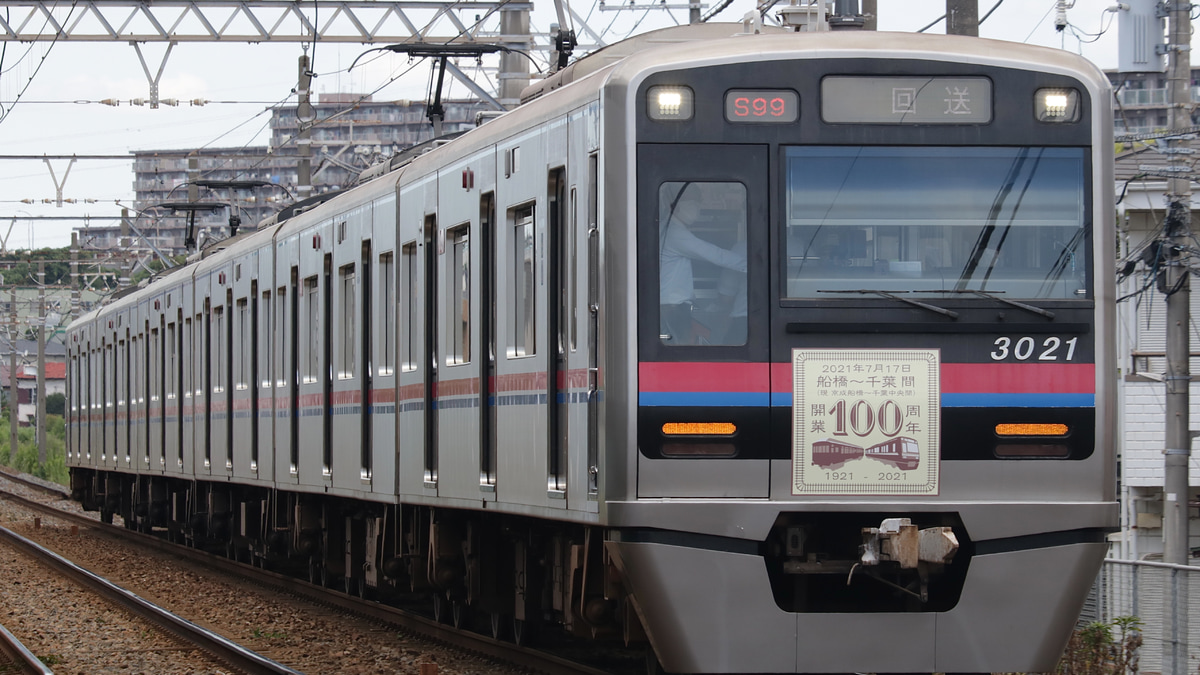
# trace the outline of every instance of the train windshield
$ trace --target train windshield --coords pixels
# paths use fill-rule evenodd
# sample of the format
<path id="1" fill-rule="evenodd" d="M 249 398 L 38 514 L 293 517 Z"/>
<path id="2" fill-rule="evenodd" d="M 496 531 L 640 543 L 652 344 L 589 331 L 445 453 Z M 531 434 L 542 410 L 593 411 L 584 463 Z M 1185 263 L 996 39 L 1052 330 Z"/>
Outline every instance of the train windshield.
<path id="1" fill-rule="evenodd" d="M 1085 150 L 1077 148 L 915 147 L 805 147 L 786 148 L 786 297 L 798 299 L 827 298 L 867 290 L 929 295 L 976 292 L 1001 293 L 1008 298 L 1080 299 L 1088 297 L 1089 242 L 1085 188 Z"/>

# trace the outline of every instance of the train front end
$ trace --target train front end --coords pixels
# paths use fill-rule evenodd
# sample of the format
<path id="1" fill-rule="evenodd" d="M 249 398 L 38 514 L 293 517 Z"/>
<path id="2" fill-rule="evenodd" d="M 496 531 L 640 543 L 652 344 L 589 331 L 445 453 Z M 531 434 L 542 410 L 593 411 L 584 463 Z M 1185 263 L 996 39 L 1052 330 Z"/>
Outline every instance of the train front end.
<path id="1" fill-rule="evenodd" d="M 617 66 L 604 93 L 608 315 L 636 317 L 626 335 L 608 321 L 604 514 L 611 528 L 607 547 L 663 667 L 679 672 L 1041 672 L 1053 669 L 1118 522 L 1114 487 L 1112 127 L 1107 80 L 1082 59 L 1054 50 L 965 38 L 874 33 L 746 35 L 643 52 Z M 626 246 L 632 266 L 617 260 Z"/>

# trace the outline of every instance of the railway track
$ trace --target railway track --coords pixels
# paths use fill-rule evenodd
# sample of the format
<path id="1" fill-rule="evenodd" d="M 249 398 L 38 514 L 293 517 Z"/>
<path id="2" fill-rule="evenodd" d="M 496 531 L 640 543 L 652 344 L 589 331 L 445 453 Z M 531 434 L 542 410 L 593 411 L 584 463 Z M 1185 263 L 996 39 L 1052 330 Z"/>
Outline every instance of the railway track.
<path id="1" fill-rule="evenodd" d="M 51 505 L 10 493 L 0 488 L 0 497 L 28 509 L 84 527 L 93 528 L 102 534 L 175 556 L 185 555 L 188 559 L 226 574 L 239 576 L 257 585 L 271 588 L 343 612 L 402 629 L 483 657 L 547 675 L 610 675 L 614 671 L 580 664 L 559 656 L 495 639 L 445 624 L 412 611 L 357 598 L 298 579 L 169 542 L 152 535 L 102 523 L 84 515 L 61 510 Z M 4 478 L 12 477 L 5 472 Z"/>
<path id="2" fill-rule="evenodd" d="M 6 467 L 0 466 L 0 475 L 4 478 L 21 484 L 49 495 L 62 499 L 70 499 L 70 493 L 68 489 L 62 486 L 33 479 L 23 474 L 17 473 Z"/>
<path id="3" fill-rule="evenodd" d="M 199 648 L 238 671 L 250 675 L 300 675 L 297 671 L 260 655 L 207 629 L 203 628 L 119 587 L 32 541 L 0 526 L 0 538 L 71 580 L 112 602 L 123 609 L 145 620 L 157 628 Z"/>
<path id="4" fill-rule="evenodd" d="M 0 625 L 0 673 L 5 673 L 37 675 L 52 675 L 52 671 L 47 667 L 9 631 L 4 626 Z"/>

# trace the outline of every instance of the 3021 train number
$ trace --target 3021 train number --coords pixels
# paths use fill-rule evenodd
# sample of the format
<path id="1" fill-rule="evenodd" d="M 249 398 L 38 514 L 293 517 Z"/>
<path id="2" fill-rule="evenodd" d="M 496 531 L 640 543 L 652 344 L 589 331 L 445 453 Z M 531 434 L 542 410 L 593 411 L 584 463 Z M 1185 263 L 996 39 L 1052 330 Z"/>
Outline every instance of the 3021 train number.
<path id="1" fill-rule="evenodd" d="M 1074 358 L 1078 337 L 1065 340 L 1058 337 L 1046 337 L 1039 346 L 1035 337 L 1027 336 L 1015 338 L 1005 336 L 997 338 L 994 343 L 995 349 L 990 352 L 990 357 L 997 362 L 1013 358 L 1018 361 L 1027 361 L 1031 360 L 1044 361 L 1070 361 Z"/>

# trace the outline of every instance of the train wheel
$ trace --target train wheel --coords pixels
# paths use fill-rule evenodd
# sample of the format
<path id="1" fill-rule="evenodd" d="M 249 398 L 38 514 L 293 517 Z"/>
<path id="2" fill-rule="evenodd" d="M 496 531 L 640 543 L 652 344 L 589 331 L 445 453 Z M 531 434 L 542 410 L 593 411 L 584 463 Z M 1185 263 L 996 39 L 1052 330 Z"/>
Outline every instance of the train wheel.
<path id="1" fill-rule="evenodd" d="M 537 624 L 531 620 L 525 620 L 513 618 L 511 623 L 512 629 L 512 642 L 520 646 L 528 646 L 532 644 L 536 641 L 537 633 Z"/>
<path id="2" fill-rule="evenodd" d="M 450 610 L 449 612 L 448 601 L 441 593 L 435 592 L 433 595 L 433 614 L 434 620 L 438 623 L 446 623 L 449 618 Z"/>
<path id="3" fill-rule="evenodd" d="M 308 562 L 308 580 L 310 584 L 319 585 L 323 585 L 322 575 L 316 558 L 310 556 Z"/>
<path id="4" fill-rule="evenodd" d="M 344 592 L 348 595 L 361 598 L 365 597 L 365 580 L 361 578 L 357 578 L 348 576 L 343 579 Z"/>
<path id="5" fill-rule="evenodd" d="M 469 610 L 464 602 L 456 601 L 452 603 L 451 614 L 451 622 L 454 628 L 461 629 L 466 621 L 468 616 Z"/>
<path id="6" fill-rule="evenodd" d="M 489 614 L 491 634 L 492 638 L 496 640 L 502 640 L 503 627 L 506 622 L 504 620 L 505 617 L 499 612 L 494 611 Z"/>
<path id="7" fill-rule="evenodd" d="M 113 524 L 114 520 L 114 512 L 105 509 L 101 509 L 100 518 L 102 523 L 109 524 Z"/>

